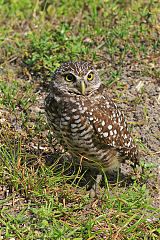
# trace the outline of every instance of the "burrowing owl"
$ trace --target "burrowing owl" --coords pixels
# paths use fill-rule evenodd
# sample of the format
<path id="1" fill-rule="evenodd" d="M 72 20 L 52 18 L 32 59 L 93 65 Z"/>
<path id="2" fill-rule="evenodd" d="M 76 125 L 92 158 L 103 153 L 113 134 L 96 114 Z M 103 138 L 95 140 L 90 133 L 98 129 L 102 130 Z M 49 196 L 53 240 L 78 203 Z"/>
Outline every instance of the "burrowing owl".
<path id="1" fill-rule="evenodd" d="M 56 138 L 67 148 L 69 152 L 77 156 L 82 159 L 82 164 L 87 165 L 91 168 L 102 169 L 106 171 L 118 168 L 120 163 L 125 161 L 126 159 L 130 159 L 133 163 L 137 163 L 138 159 L 137 149 L 128 130 L 127 125 L 122 112 L 118 109 L 116 105 L 107 95 L 107 91 L 103 87 L 98 73 L 92 65 L 86 62 L 80 61 L 82 62 L 70 62 L 64 63 L 55 71 L 51 85 L 49 90 L 50 92 L 45 101 L 45 108 L 49 124 L 53 130 Z"/>

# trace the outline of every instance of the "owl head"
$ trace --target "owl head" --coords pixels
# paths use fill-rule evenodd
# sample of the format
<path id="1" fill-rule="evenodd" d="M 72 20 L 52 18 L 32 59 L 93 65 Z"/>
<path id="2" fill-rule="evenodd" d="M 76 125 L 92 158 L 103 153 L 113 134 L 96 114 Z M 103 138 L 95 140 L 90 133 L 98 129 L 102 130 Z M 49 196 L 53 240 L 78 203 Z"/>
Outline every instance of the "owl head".
<path id="1" fill-rule="evenodd" d="M 87 63 L 89 62 L 79 61 L 81 62 L 66 62 L 61 65 L 55 72 L 53 76 L 52 89 L 62 91 L 66 93 L 72 93 L 80 95 L 88 95 L 94 92 L 100 87 L 101 83 L 98 73 L 91 64 Z"/>

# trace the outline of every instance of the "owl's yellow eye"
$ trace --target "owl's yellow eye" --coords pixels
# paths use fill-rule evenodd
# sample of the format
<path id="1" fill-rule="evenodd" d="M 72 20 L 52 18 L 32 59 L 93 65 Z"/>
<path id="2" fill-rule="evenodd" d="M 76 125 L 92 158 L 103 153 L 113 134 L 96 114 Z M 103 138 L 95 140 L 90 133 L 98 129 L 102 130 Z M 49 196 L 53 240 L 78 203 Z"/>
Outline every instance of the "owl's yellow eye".
<path id="1" fill-rule="evenodd" d="M 65 80 L 69 82 L 74 81 L 75 80 L 75 76 L 72 74 L 70 73 L 65 75 Z"/>
<path id="2" fill-rule="evenodd" d="M 87 78 L 88 81 L 92 81 L 94 77 L 94 76 L 93 72 L 90 72 L 87 77 Z"/>

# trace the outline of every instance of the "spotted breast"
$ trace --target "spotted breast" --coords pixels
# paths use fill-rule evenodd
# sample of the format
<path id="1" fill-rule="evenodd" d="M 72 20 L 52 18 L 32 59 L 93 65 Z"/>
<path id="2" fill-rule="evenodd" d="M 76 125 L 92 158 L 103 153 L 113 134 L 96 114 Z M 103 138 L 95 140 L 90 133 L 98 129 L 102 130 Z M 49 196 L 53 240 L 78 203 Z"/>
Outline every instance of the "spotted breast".
<path id="1" fill-rule="evenodd" d="M 106 94 L 98 91 L 87 96 L 79 95 L 72 93 L 63 93 L 57 89 L 51 92 L 46 99 L 46 109 L 48 121 L 53 130 L 56 137 L 68 150 L 68 151 L 83 159 L 83 164 L 93 168 L 103 168 L 105 172 L 114 169 L 119 168 L 119 164 L 127 159 L 129 159 L 136 163 L 138 154 L 136 147 L 129 132 L 122 112 L 118 109 L 116 105 Z"/>

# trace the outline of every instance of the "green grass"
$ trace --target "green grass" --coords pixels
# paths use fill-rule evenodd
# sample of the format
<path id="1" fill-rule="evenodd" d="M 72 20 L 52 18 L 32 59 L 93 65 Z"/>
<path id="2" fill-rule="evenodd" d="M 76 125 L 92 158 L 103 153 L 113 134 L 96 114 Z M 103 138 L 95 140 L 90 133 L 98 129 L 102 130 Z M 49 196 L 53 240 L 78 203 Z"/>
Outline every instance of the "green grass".
<path id="1" fill-rule="evenodd" d="M 21 142 L 19 142 L 12 148 L 8 146 L 6 148 L 2 146 L 0 152 L 2 163 L 0 175 L 2 180 L 2 185 L 5 178 L 5 185 L 9 186 L 12 190 L 12 194 L 9 194 L 5 199 L 1 200 L 2 207 L 1 212 L 1 233 L 7 239 L 15 236 L 20 239 L 95 239 L 100 236 L 116 237 L 119 239 L 126 236 L 130 239 L 147 239 L 150 237 L 153 239 L 158 239 L 158 209 L 151 206 L 151 199 L 145 183 L 140 184 L 135 181 L 134 184 L 128 187 L 121 187 L 118 183 L 114 186 L 109 186 L 106 179 L 106 190 L 97 201 L 92 201 L 89 197 L 84 188 L 79 187 L 74 184 L 67 184 L 68 180 L 76 176 L 66 176 L 60 167 L 55 173 L 55 169 L 58 164 L 58 159 L 56 163 L 49 167 L 34 161 L 28 162 L 32 158 L 26 155 L 22 155 Z"/>
<path id="2" fill-rule="evenodd" d="M 160 231 L 158 223 L 158 208 L 153 206 L 153 201 L 158 191 L 158 183 L 155 175 L 151 173 L 152 164 L 144 164 L 145 170 L 140 181 L 137 175 L 133 176 L 133 183 L 125 186 L 118 183 L 114 185 L 105 180 L 105 187 L 97 200 L 91 200 L 84 186 L 79 185 L 83 177 L 83 173 L 74 171 L 66 160 L 63 165 L 59 155 L 55 154 L 57 146 L 53 147 L 54 138 L 49 131 L 43 111 L 44 88 L 46 89 L 50 80 L 50 75 L 62 61 L 82 59 L 93 62 L 101 71 L 105 83 L 120 99 L 125 93 L 125 85 L 120 80 L 123 74 L 125 67 L 139 64 L 143 76 L 151 77 L 157 80 L 159 76 L 159 71 L 157 67 L 157 62 L 160 47 L 158 14 L 160 10 L 158 1 L 92 1 L 37 1 L 25 0 L 19 1 L 15 0 L 5 1 L 1 0 L 0 5 L 0 127 L 0 188 L 0 235 L 0 239 L 69 239 L 79 240 L 104 239 L 158 239 Z M 137 139 L 138 144 L 143 152 L 149 155 L 149 150 Z M 134 101 L 135 106 L 143 101 L 143 91 Z M 47 164 L 47 154 L 54 158 L 53 165 Z M 146 185 L 149 178 L 153 179 L 155 187 Z M 144 106 L 144 115 L 147 120 L 147 107 Z M 68 170 L 72 174 L 67 174 Z"/>

